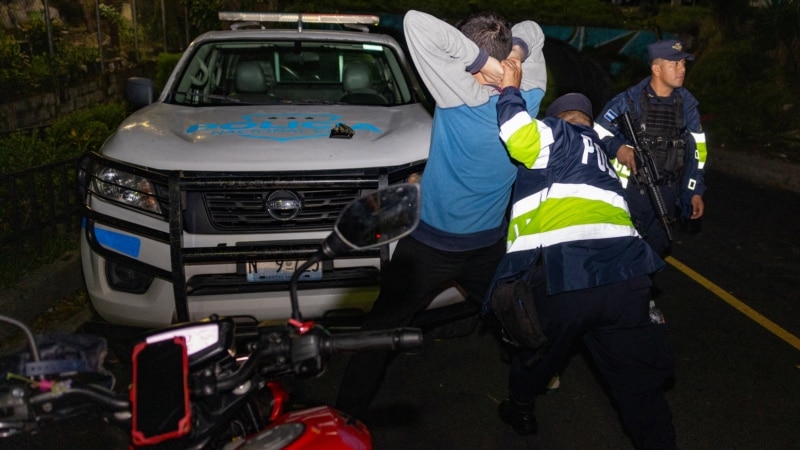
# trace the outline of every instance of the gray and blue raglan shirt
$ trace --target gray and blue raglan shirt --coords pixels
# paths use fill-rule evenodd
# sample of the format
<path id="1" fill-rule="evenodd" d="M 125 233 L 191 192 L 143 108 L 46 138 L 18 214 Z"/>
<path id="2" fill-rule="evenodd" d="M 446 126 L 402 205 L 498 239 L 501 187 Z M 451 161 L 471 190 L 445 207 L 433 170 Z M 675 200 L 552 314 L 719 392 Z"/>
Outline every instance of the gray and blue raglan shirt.
<path id="1" fill-rule="evenodd" d="M 411 57 L 424 83 L 436 101 L 429 157 L 422 180 L 422 222 L 413 235 L 416 239 L 435 248 L 448 251 L 464 251 L 488 246 L 503 238 L 507 231 L 507 208 L 517 169 L 498 136 L 496 106 L 500 91 L 494 86 L 480 84 L 473 76 L 487 61 L 489 55 L 454 27 L 428 14 L 412 10 L 404 17 L 404 29 Z M 531 117 L 536 117 L 546 86 L 546 70 L 543 52 L 544 35 L 538 24 L 532 21 L 525 21 L 512 26 L 514 42 L 528 52 L 522 64 L 523 72 L 521 91 Z"/>

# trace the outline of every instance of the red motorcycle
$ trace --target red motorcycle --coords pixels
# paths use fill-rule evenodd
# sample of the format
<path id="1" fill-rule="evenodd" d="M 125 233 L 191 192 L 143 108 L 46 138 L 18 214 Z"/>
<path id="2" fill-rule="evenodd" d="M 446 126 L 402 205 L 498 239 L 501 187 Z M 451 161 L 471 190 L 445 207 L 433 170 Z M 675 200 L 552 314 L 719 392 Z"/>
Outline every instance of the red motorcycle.
<path id="1" fill-rule="evenodd" d="M 101 412 L 108 421 L 130 430 L 131 448 L 252 450 L 257 449 L 371 449 L 371 435 L 363 423 L 329 406 L 288 410 L 289 395 L 282 382 L 286 377 L 301 378 L 322 375 L 331 356 L 341 353 L 419 348 L 422 344 L 422 331 L 414 328 L 332 334 L 320 325 L 302 318 L 297 297 L 297 285 L 300 274 L 315 263 L 347 252 L 385 245 L 411 233 L 418 223 L 420 203 L 419 187 L 407 184 L 383 189 L 358 199 L 343 210 L 331 234 L 314 254 L 296 270 L 289 284 L 292 315 L 287 324 L 268 326 L 238 317 L 214 317 L 150 333 L 133 347 L 132 385 L 128 393 L 119 394 L 110 388 L 103 373 L 101 354 L 105 344 L 101 337 L 80 335 L 74 340 L 59 338 L 42 350 L 25 325 L 0 315 L 0 320 L 22 326 L 29 338 L 31 351 L 18 353 L 0 363 L 0 437 L 46 429 L 49 423 L 92 412 Z"/>

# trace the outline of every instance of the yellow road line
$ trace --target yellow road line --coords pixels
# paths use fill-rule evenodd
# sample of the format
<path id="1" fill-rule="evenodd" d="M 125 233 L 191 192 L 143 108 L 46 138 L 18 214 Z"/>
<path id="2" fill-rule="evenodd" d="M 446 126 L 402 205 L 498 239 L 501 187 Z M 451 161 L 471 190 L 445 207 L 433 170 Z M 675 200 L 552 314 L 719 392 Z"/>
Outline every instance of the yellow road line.
<path id="1" fill-rule="evenodd" d="M 667 256 L 665 261 L 679 270 L 719 297 L 724 301 L 768 330 L 800 351 L 800 339 L 765 317 L 712 282 L 671 256 Z"/>

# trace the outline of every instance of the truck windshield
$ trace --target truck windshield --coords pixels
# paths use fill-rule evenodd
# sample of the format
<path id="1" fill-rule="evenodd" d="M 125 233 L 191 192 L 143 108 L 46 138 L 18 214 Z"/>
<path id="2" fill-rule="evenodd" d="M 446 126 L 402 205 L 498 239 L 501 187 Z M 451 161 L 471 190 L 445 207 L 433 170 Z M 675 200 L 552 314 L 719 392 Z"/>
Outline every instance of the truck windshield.
<path id="1" fill-rule="evenodd" d="M 349 42 L 276 40 L 267 42 L 250 40 L 236 41 L 225 40 L 205 43 L 197 47 L 186 64 L 170 96 L 170 103 L 195 106 L 242 104 L 321 103 L 338 103 L 368 105 L 395 105 L 409 103 L 413 98 L 402 67 L 392 49 L 382 45 Z"/>

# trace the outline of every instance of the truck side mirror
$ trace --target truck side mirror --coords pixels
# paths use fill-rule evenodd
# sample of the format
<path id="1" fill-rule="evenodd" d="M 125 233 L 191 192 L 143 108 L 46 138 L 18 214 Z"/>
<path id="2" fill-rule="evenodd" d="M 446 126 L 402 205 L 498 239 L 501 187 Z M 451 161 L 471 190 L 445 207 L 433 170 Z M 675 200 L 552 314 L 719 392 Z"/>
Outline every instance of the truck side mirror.
<path id="1" fill-rule="evenodd" d="M 157 95 L 155 85 L 153 81 L 149 79 L 140 77 L 132 77 L 125 81 L 124 96 L 125 100 L 129 102 L 135 111 L 156 101 Z"/>

